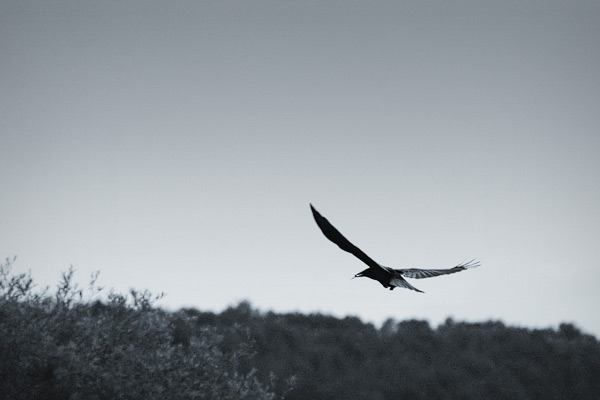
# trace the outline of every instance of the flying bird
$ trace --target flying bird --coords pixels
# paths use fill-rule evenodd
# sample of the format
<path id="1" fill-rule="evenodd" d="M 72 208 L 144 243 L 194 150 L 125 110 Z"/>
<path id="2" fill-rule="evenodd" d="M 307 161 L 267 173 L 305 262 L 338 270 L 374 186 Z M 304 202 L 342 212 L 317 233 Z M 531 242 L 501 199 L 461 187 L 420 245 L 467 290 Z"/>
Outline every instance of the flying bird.
<path id="1" fill-rule="evenodd" d="M 383 266 L 376 262 L 348 240 L 324 217 L 310 204 L 313 216 L 317 224 L 325 236 L 343 250 L 352 254 L 370 267 L 358 273 L 353 277 L 367 277 L 375 280 L 381 283 L 384 287 L 392 290 L 397 287 L 407 288 L 422 293 L 424 292 L 416 288 L 404 279 L 405 277 L 418 279 L 450 274 L 479 266 L 479 262 L 474 259 L 468 262 L 462 263 L 452 268 L 444 269 L 418 269 L 414 268 L 406 269 L 394 269 L 389 267 Z"/>

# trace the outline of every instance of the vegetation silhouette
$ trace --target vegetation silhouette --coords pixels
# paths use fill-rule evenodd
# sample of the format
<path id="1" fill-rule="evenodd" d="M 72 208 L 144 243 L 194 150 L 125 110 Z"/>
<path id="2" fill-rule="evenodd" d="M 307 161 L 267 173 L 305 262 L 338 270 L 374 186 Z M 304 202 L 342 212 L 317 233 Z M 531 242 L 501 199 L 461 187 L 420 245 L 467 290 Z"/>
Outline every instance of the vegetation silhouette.
<path id="1" fill-rule="evenodd" d="M 10 259 L 0 269 L 0 399 L 276 399 L 473 399 L 595 399 L 600 398 L 600 344 L 594 336 L 583 333 L 574 325 L 565 322 L 556 329 L 531 329 L 507 326 L 498 321 L 467 323 L 449 320 L 434 329 L 425 320 L 396 321 L 389 318 L 380 328 L 354 317 L 339 318 L 318 314 L 259 312 L 246 300 L 219 313 L 190 309 L 168 312 L 155 307 L 154 302 L 161 297 L 133 290 L 127 296 L 110 292 L 105 300 L 87 296 L 73 281 L 73 270 L 66 271 L 55 295 L 48 294 L 48 290 L 35 294 L 31 277 L 25 274 L 10 276 Z M 92 284 L 89 292 L 96 293 L 101 289 Z"/>
<path id="2" fill-rule="evenodd" d="M 254 364 L 255 353 L 247 329 L 234 323 L 223 329 L 207 324 L 196 325 L 194 320 L 184 313 L 164 311 L 155 307 L 153 303 L 163 295 L 153 296 L 150 292 L 131 290 L 128 296 L 110 292 L 104 301 L 88 297 L 73 281 L 73 268 L 63 274 L 55 295 L 49 295 L 47 289 L 40 294 L 33 293 L 33 280 L 29 274 L 10 276 L 10 266 L 14 260 L 7 260 L 0 268 L 0 399 L 260 399 L 271 400 L 278 397 L 270 390 L 268 379 L 259 381 Z M 95 295 L 100 290 L 93 277 L 90 292 Z"/>
<path id="3" fill-rule="evenodd" d="M 456 322 L 450 318 L 434 330 L 427 321 L 413 320 L 398 322 L 390 318 L 378 328 L 355 317 L 338 318 L 319 314 L 306 315 L 298 313 L 280 314 L 271 312 L 263 313 L 253 310 L 246 301 L 219 314 L 187 309 L 182 312 L 215 325 L 225 327 L 238 322 L 248 328 L 257 352 L 256 363 L 260 376 L 267 371 L 276 371 L 279 377 L 296 376 L 296 387 L 287 395 L 287 399 L 480 399 L 484 398 L 505 399 L 600 399 L 600 344 L 594 336 L 583 333 L 571 323 L 563 323 L 556 329 L 531 329 L 507 326 L 498 321 L 475 323 Z M 285 387 L 285 380 L 276 381 L 276 391 Z"/>

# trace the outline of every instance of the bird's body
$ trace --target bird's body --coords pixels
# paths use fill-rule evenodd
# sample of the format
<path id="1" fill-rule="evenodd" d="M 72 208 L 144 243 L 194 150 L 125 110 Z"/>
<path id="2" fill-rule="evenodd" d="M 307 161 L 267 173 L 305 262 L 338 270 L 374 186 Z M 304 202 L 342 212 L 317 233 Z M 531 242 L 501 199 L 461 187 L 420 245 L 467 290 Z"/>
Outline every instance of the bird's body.
<path id="1" fill-rule="evenodd" d="M 381 265 L 373 260 L 357 247 L 349 241 L 324 217 L 311 205 L 310 205 L 315 221 L 325 236 L 343 250 L 354 255 L 370 267 L 355 275 L 355 277 L 367 277 L 375 280 L 379 282 L 386 288 L 392 290 L 397 287 L 401 287 L 413 290 L 422 293 L 422 291 L 414 287 L 404 279 L 405 277 L 418 279 L 450 274 L 471 268 L 479 266 L 479 262 L 472 260 L 447 269 L 418 269 L 414 268 L 406 269 L 395 269 Z"/>

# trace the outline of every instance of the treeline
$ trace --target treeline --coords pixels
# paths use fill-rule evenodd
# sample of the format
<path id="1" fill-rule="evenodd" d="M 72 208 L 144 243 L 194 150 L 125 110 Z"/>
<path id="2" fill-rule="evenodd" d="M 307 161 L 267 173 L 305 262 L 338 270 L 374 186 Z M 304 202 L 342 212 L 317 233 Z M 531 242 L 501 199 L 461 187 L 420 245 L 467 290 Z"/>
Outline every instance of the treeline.
<path id="1" fill-rule="evenodd" d="M 399 322 L 389 319 L 379 329 L 354 317 L 338 318 L 321 315 L 258 313 L 246 301 L 219 314 L 184 309 L 188 321 L 195 321 L 195 326 L 217 326 L 230 327 L 238 324 L 248 328 L 257 352 L 255 361 L 260 375 L 275 370 L 280 377 L 296 376 L 295 389 L 288 394 L 289 399 L 600 399 L 600 344 L 594 336 L 584 334 L 572 324 L 561 324 L 558 329 L 530 329 L 509 327 L 500 322 L 469 323 L 457 322 L 449 319 L 434 330 L 426 321 L 413 320 Z M 280 380 L 281 389 L 286 383 Z"/>
<path id="2" fill-rule="evenodd" d="M 339 318 L 322 315 L 261 313 L 243 302 L 220 313 L 205 312 L 194 309 L 167 312 L 154 306 L 159 297 L 133 290 L 127 295 L 111 293 L 102 301 L 96 300 L 99 289 L 93 280 L 87 295 L 72 281 L 73 271 L 65 273 L 55 294 L 34 293 L 30 275 L 9 275 L 10 260 L 0 266 L 0 399 L 9 399 L 317 399 L 600 399 L 600 342 L 571 324 L 563 324 L 557 329 L 530 329 L 509 327 L 500 322 L 464 323 L 450 320 L 434 329 L 425 321 L 387 321 L 379 328 L 353 317 Z"/>

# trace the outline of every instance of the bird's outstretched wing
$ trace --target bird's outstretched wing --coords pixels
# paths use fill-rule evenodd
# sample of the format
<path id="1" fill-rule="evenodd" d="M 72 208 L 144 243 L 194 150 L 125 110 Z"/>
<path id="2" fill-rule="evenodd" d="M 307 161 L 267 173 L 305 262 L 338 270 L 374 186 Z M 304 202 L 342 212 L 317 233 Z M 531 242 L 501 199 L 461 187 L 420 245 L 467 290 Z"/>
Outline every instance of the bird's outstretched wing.
<path id="1" fill-rule="evenodd" d="M 455 273 L 461 271 L 471 268 L 474 268 L 480 265 L 479 261 L 473 260 L 465 263 L 462 263 L 452 268 L 446 269 L 397 269 L 393 270 L 405 277 L 417 279 L 433 277 L 442 275 Z"/>
<path id="2" fill-rule="evenodd" d="M 352 254 L 369 266 L 369 267 L 384 270 L 381 266 L 348 240 L 324 217 L 310 204 L 313 216 L 317 224 L 325 236 L 343 250 Z"/>

